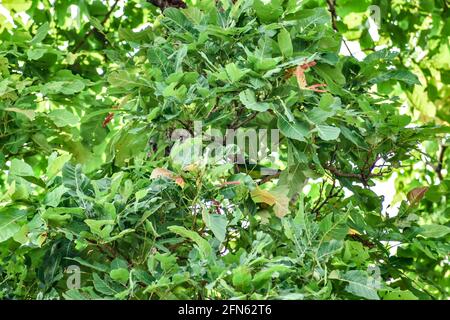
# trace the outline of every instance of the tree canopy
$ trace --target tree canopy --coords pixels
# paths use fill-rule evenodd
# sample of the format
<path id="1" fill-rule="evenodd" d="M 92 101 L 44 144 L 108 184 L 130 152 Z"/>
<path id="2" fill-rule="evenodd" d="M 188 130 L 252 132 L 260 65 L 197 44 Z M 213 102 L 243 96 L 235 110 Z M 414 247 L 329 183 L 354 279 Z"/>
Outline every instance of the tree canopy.
<path id="1" fill-rule="evenodd" d="M 449 101 L 450 23 L 447 0 L 271 0 L 108 1 L 92 0 L 62 1 L 2 0 L 0 4 L 0 299 L 447 299 L 449 295 L 450 186 L 448 141 L 450 116 Z M 231 130 L 251 139 L 254 132 L 267 134 L 278 150 L 257 162 L 252 148 L 261 148 L 261 143 L 246 143 L 236 159 L 236 143 L 216 142 Z M 393 182 L 393 202 L 388 204 L 373 188 L 383 181 Z M 220 158 L 206 152 L 192 156 L 192 149 L 205 150 L 213 141 Z M 173 136 L 180 131 L 189 137 Z"/>

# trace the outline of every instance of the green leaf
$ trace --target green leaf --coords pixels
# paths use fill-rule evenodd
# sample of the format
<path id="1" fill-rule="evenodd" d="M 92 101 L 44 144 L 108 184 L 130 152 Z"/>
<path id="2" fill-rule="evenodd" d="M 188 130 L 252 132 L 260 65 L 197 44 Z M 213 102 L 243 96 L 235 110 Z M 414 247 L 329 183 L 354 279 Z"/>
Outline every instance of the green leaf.
<path id="1" fill-rule="evenodd" d="M 321 97 L 319 104 L 320 109 L 331 112 L 335 112 L 335 110 L 340 108 L 341 106 L 341 99 L 338 97 L 333 97 L 331 94 L 327 93 Z"/>
<path id="2" fill-rule="evenodd" d="M 23 179 L 35 185 L 45 189 L 46 187 L 46 186 L 45 182 L 41 179 L 34 176 L 22 176 Z"/>
<path id="3" fill-rule="evenodd" d="M 50 23 L 46 22 L 43 24 L 37 29 L 36 34 L 30 42 L 31 45 L 34 45 L 40 43 L 45 39 L 48 34 L 49 30 L 49 24 Z"/>
<path id="4" fill-rule="evenodd" d="M 287 58 L 291 57 L 293 54 L 293 48 L 291 39 L 290 34 L 287 30 L 283 28 L 278 34 L 278 44 L 280 48 L 280 50 L 283 56 Z"/>
<path id="5" fill-rule="evenodd" d="M 209 243 L 204 239 L 197 233 L 193 231 L 187 229 L 181 226 L 171 226 L 167 228 L 173 232 L 185 238 L 189 239 L 193 241 L 197 244 L 199 251 L 205 259 L 211 256 L 212 252 L 212 249 Z"/>
<path id="6" fill-rule="evenodd" d="M 252 280 L 252 284 L 254 285 L 257 290 L 266 284 L 271 282 L 272 278 L 280 277 L 278 276 L 287 273 L 294 272 L 289 266 L 283 265 L 279 264 L 281 265 L 275 265 L 265 268 L 261 270 L 255 274 Z"/>
<path id="7" fill-rule="evenodd" d="M 347 282 L 348 284 L 345 289 L 346 291 L 351 293 L 357 296 L 372 300 L 378 300 L 380 299 L 377 292 L 378 288 L 376 282 L 368 276 L 368 275 L 365 271 L 357 270 L 351 270 L 346 272 L 343 276 L 339 277 L 339 276 L 330 275 L 330 278 L 339 280 Z"/>
<path id="8" fill-rule="evenodd" d="M 80 119 L 72 113 L 64 109 L 58 109 L 50 112 L 47 116 L 54 122 L 56 126 L 61 127 L 70 126 L 72 127 L 78 125 L 80 121 Z"/>
<path id="9" fill-rule="evenodd" d="M 32 3 L 30 1 L 26 0 L 2 0 L 2 5 L 6 8 L 10 10 L 13 10 L 17 12 L 22 12 L 27 10 L 31 7 Z"/>
<path id="10" fill-rule="evenodd" d="M 81 265 L 92 269 L 101 272 L 108 272 L 108 267 L 105 265 L 98 262 L 94 262 L 92 263 L 83 259 L 79 257 L 76 257 L 72 258 L 68 257 L 65 259 L 75 261 Z"/>
<path id="11" fill-rule="evenodd" d="M 29 120 L 34 121 L 36 115 L 35 111 L 31 110 L 15 108 L 10 107 L 12 108 L 5 108 L 6 111 L 9 111 L 19 113 L 25 115 Z"/>
<path id="12" fill-rule="evenodd" d="M 297 25 L 302 28 L 305 29 L 312 27 L 322 26 L 330 24 L 331 20 L 327 9 L 323 7 L 319 7 L 311 9 L 303 9 L 296 13 L 294 17 L 297 21 Z"/>
<path id="13" fill-rule="evenodd" d="M 213 233 L 217 239 L 221 242 L 225 240 L 227 225 L 228 225 L 228 221 L 225 215 L 214 214 L 210 214 L 206 212 L 206 210 L 204 210 L 205 212 L 204 215 L 202 211 L 203 219 L 206 225 Z"/>
<path id="14" fill-rule="evenodd" d="M 131 75 L 130 73 L 125 70 L 121 70 L 121 71 L 111 73 L 108 77 L 107 79 L 109 83 L 113 86 L 121 88 L 132 89 L 136 87 L 140 87 L 142 84 L 138 82 L 136 78 Z"/>
<path id="15" fill-rule="evenodd" d="M 104 31 L 104 29 L 100 21 L 96 18 L 92 16 L 87 17 L 89 18 L 89 22 L 91 23 L 93 27 L 102 32 Z"/>
<path id="16" fill-rule="evenodd" d="M 278 119 L 278 127 L 283 135 L 288 138 L 301 141 L 306 141 L 305 139 L 309 134 L 310 131 L 308 126 L 307 123 L 295 119 L 292 122 L 288 120 L 283 116 L 279 116 Z"/>
<path id="17" fill-rule="evenodd" d="M 4 166 L 6 162 L 6 160 L 4 155 L 1 151 L 0 153 L 0 168 L 1 170 Z"/>
<path id="18" fill-rule="evenodd" d="M 128 281 L 129 277 L 129 272 L 127 269 L 123 268 L 119 268 L 110 271 L 110 276 L 113 280 L 125 283 Z"/>
<path id="19" fill-rule="evenodd" d="M 405 290 L 392 290 L 394 291 L 390 291 L 384 295 L 382 297 L 383 300 L 419 300 L 417 296 L 415 296 L 412 292 Z"/>
<path id="20" fill-rule="evenodd" d="M 54 152 L 49 158 L 48 160 L 48 164 L 46 173 L 49 180 L 56 176 L 59 172 L 60 173 L 65 163 L 66 163 L 70 160 L 72 156 L 69 154 L 64 154 L 59 156 L 58 157 L 56 152 Z"/>
<path id="21" fill-rule="evenodd" d="M 42 218 L 48 221 L 56 222 L 58 223 L 62 223 L 64 222 L 72 219 L 72 217 L 76 216 L 80 217 L 84 215 L 84 210 L 81 208 L 70 208 L 58 207 L 56 208 L 47 208 L 42 214 Z"/>
<path id="22" fill-rule="evenodd" d="M 307 119 L 311 121 L 313 123 L 317 125 L 319 125 L 325 122 L 328 118 L 333 116 L 336 113 L 333 111 L 326 111 L 321 108 L 316 107 L 311 110 L 307 112 Z"/>
<path id="23" fill-rule="evenodd" d="M 87 188 L 89 184 L 89 180 L 84 174 L 83 176 L 81 167 L 80 163 L 75 166 L 68 162 L 63 165 L 62 171 L 62 181 L 64 186 L 75 193 L 84 192 Z"/>
<path id="24" fill-rule="evenodd" d="M 390 80 L 395 80 L 403 82 L 409 85 L 415 85 L 415 84 L 419 85 L 421 84 L 416 75 L 407 70 L 391 70 L 393 71 L 386 72 L 370 80 L 371 83 L 379 83 L 384 82 Z"/>
<path id="25" fill-rule="evenodd" d="M 340 129 L 336 127 L 332 126 L 324 125 L 319 125 L 316 127 L 320 138 L 323 140 L 328 141 L 335 140 L 339 137 L 340 133 Z"/>
<path id="26" fill-rule="evenodd" d="M 38 60 L 42 57 L 44 56 L 44 55 L 47 51 L 47 49 L 37 48 L 39 49 L 31 49 L 27 50 L 27 56 L 29 60 Z"/>
<path id="27" fill-rule="evenodd" d="M 252 284 L 252 276 L 250 270 L 247 266 L 240 266 L 233 270 L 232 282 L 234 287 L 235 286 L 239 291 L 243 292 L 247 292 L 251 290 Z"/>
<path id="28" fill-rule="evenodd" d="M 86 86 L 85 84 L 86 80 L 79 76 L 75 75 L 74 76 L 70 70 L 59 70 L 52 79 L 53 80 L 41 85 L 41 90 L 43 94 L 57 94 L 72 95 L 80 92 L 84 90 Z"/>
<path id="29" fill-rule="evenodd" d="M 89 227 L 92 233 L 100 237 L 101 239 L 106 240 L 110 237 L 110 233 L 112 232 L 114 224 L 114 220 L 99 220 L 87 219 L 83 221 L 89 226 Z"/>
<path id="30" fill-rule="evenodd" d="M 17 159 L 13 159 L 11 162 L 10 171 L 9 169 L 10 174 L 17 176 L 34 176 L 34 173 L 32 167 L 24 161 L 22 160 Z"/>
<path id="31" fill-rule="evenodd" d="M 341 251 L 343 247 L 343 241 L 334 239 L 331 240 L 322 242 L 322 243 L 317 250 L 317 256 L 319 259 L 327 261 L 331 256 Z"/>
<path id="32" fill-rule="evenodd" d="M 261 112 L 267 111 L 270 107 L 270 104 L 256 101 L 256 97 L 254 91 L 247 89 L 239 94 L 240 101 L 244 104 L 246 108 L 256 111 Z"/>
<path id="33" fill-rule="evenodd" d="M 53 207 L 57 207 L 59 204 L 61 200 L 62 196 L 67 190 L 64 185 L 60 185 L 53 190 L 49 192 L 45 195 L 45 198 L 44 203 L 48 206 Z"/>
<path id="34" fill-rule="evenodd" d="M 343 240 L 347 235 L 349 228 L 346 224 L 347 214 L 341 214 L 339 215 L 335 214 L 329 214 L 321 220 L 319 224 L 319 228 L 323 234 L 323 238 L 326 240 L 336 239 L 337 240 Z"/>
<path id="35" fill-rule="evenodd" d="M 19 231 L 21 227 L 21 223 L 26 217 L 26 213 L 25 211 L 12 208 L 6 208 L 4 209 L 0 209 L 0 243 L 5 241 L 12 237 Z"/>
<path id="36" fill-rule="evenodd" d="M 98 292 L 108 296 L 112 296 L 118 293 L 109 283 L 99 277 L 97 273 L 93 273 L 93 281 L 94 287 Z"/>
<path id="37" fill-rule="evenodd" d="M 428 225 L 424 225 L 420 226 L 421 230 L 419 234 L 425 237 L 430 238 L 440 238 L 445 236 L 450 233 L 450 227 L 443 225 L 434 224 L 430 224 Z"/>
<path id="38" fill-rule="evenodd" d="M 229 63 L 231 64 L 227 64 L 225 67 L 226 74 L 229 80 L 233 83 L 237 82 L 243 78 L 249 71 L 248 69 L 241 69 L 234 63 Z"/>
<path id="39" fill-rule="evenodd" d="M 284 0 L 253 0 L 253 7 L 256 13 L 261 22 L 266 23 L 277 21 L 279 17 L 283 14 L 283 9 L 282 5 Z"/>

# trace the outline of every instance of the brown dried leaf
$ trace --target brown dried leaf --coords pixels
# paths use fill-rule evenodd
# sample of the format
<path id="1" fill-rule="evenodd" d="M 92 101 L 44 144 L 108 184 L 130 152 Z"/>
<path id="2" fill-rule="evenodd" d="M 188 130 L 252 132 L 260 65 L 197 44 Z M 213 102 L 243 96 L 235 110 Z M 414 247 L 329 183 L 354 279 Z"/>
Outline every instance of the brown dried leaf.
<path id="1" fill-rule="evenodd" d="M 298 84 L 299 88 L 301 89 L 306 87 L 307 85 L 306 78 L 304 72 L 304 70 L 300 64 L 295 70 L 294 74 L 296 77 Z"/>
<path id="2" fill-rule="evenodd" d="M 164 168 L 155 168 L 152 172 L 150 178 L 151 179 L 156 179 L 162 177 L 166 177 L 175 181 L 175 183 L 179 185 L 182 189 L 185 185 L 185 182 L 183 178 L 179 176 L 175 176 L 175 174 L 171 171 Z"/>
<path id="3" fill-rule="evenodd" d="M 182 188 L 184 188 L 185 184 L 185 182 L 183 178 L 179 176 L 175 178 L 175 183 L 176 183 Z"/>
<path id="4" fill-rule="evenodd" d="M 150 178 L 151 179 L 156 179 L 161 177 L 165 177 L 173 179 L 174 173 L 171 171 L 164 168 L 155 168 L 152 172 Z"/>
<path id="5" fill-rule="evenodd" d="M 287 187 L 285 186 L 278 186 L 270 192 L 274 197 L 275 195 L 276 202 L 273 208 L 275 214 L 278 218 L 282 218 L 288 214 L 289 212 L 289 204 L 290 200 L 288 196 L 287 195 L 289 191 Z"/>
<path id="6" fill-rule="evenodd" d="M 407 194 L 407 198 L 411 205 L 414 205 L 420 202 L 421 201 L 428 190 L 430 188 L 426 187 L 419 187 L 412 190 Z"/>

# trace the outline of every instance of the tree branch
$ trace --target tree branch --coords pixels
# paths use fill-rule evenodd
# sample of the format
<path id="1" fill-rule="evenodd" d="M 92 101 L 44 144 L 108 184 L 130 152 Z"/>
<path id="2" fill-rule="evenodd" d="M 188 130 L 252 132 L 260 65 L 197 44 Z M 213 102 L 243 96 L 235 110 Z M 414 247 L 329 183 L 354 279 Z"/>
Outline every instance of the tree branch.
<path id="1" fill-rule="evenodd" d="M 367 174 L 367 175 L 363 173 L 347 173 L 339 171 L 336 167 L 329 165 L 325 165 L 324 168 L 332 173 L 334 176 L 360 180 L 361 181 L 366 181 L 366 179 L 374 177 L 378 177 L 384 175 L 381 173 L 373 174 L 371 173 Z"/>
<path id="2" fill-rule="evenodd" d="M 444 159 L 445 153 L 448 147 L 445 145 L 441 145 L 441 148 L 440 153 L 438 159 L 438 164 L 435 168 L 435 172 L 436 172 L 438 176 L 441 181 L 444 179 L 442 173 Z"/>
<path id="3" fill-rule="evenodd" d="M 328 9 L 331 15 L 332 22 L 332 26 L 335 31 L 338 32 L 337 21 L 336 4 L 336 0 L 327 0 Z M 342 37 L 343 42 L 348 51 L 353 58 L 354 58 L 354 56 L 350 50 L 350 49 L 345 39 Z"/>
<path id="4" fill-rule="evenodd" d="M 171 7 L 178 8 L 185 8 L 187 7 L 185 3 L 181 0 L 147 0 L 147 2 L 149 2 L 154 5 L 158 7 L 163 11 L 167 8 Z"/>
<path id="5" fill-rule="evenodd" d="M 92 27 L 89 31 L 83 38 L 74 48 L 72 51 L 72 53 L 76 53 L 85 43 L 88 38 L 95 32 L 101 32 L 94 27 Z M 119 1 L 120 0 L 116 0 L 109 11 L 107 13 L 104 18 L 100 23 L 103 26 L 107 21 L 116 7 Z"/>
<path id="6" fill-rule="evenodd" d="M 334 192 L 333 192 L 336 188 L 336 180 L 333 180 L 333 184 L 330 190 L 326 196 L 325 197 L 323 201 L 321 201 L 322 195 L 322 191 L 324 187 L 325 183 L 325 181 L 323 181 L 323 183 L 320 189 L 320 197 L 312 209 L 311 212 L 317 216 L 318 216 L 321 209 L 333 198 L 338 197 L 341 192 L 343 188 L 342 187 L 338 188 L 339 189 Z"/>
<path id="7" fill-rule="evenodd" d="M 280 171 L 276 173 L 275 174 L 266 176 L 262 178 L 258 184 L 261 185 L 267 182 L 273 180 L 271 179 L 275 179 L 279 177 L 281 173 L 281 171 Z"/>
<path id="8" fill-rule="evenodd" d="M 247 116 L 247 118 L 240 123 L 232 123 L 230 127 L 231 127 L 231 129 L 235 130 L 242 127 L 253 120 L 258 114 L 258 112 L 253 112 L 253 113 Z"/>

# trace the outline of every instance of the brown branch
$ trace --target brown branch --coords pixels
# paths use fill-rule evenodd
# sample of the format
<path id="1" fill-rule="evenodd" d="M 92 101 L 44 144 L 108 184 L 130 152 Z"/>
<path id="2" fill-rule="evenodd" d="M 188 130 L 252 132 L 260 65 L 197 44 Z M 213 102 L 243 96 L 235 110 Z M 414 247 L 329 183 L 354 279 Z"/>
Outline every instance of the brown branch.
<path id="1" fill-rule="evenodd" d="M 258 184 L 260 185 L 270 181 L 273 179 L 275 179 L 279 177 L 281 173 L 281 171 L 276 173 L 275 174 L 266 176 L 261 179 Z"/>
<path id="2" fill-rule="evenodd" d="M 113 258 L 116 258 L 121 255 L 112 247 L 106 244 L 101 244 L 97 242 L 91 240 L 87 240 L 88 243 L 94 246 L 101 252 L 104 254 Z"/>
<path id="3" fill-rule="evenodd" d="M 371 248 L 375 247 L 375 244 L 369 240 L 362 236 L 358 234 L 349 234 L 349 237 L 356 241 L 360 242 L 360 243 L 369 248 Z"/>
<path id="4" fill-rule="evenodd" d="M 318 200 L 312 209 L 312 212 L 315 212 L 316 208 L 318 207 L 322 200 L 322 193 L 326 182 L 327 181 L 323 180 L 320 186 L 319 193 L 319 198 Z"/>
<path id="5" fill-rule="evenodd" d="M 147 0 L 147 1 L 161 9 L 161 11 L 163 11 L 167 8 L 171 7 L 178 8 L 185 8 L 187 7 L 185 3 L 183 1 L 179 0 Z"/>
<path id="6" fill-rule="evenodd" d="M 441 181 L 445 178 L 443 177 L 442 173 L 442 169 L 443 169 L 445 153 L 448 147 L 448 146 L 441 144 L 440 149 L 440 150 L 437 161 L 438 161 L 437 165 L 436 165 L 432 163 L 433 157 L 419 149 L 415 150 L 424 156 L 426 158 L 421 160 L 425 162 L 425 163 L 433 169 Z"/>
<path id="7" fill-rule="evenodd" d="M 92 27 L 89 31 L 83 38 L 74 48 L 72 51 L 72 53 L 74 53 L 78 51 L 85 43 L 88 38 L 95 32 L 101 32 L 94 27 Z M 104 18 L 100 23 L 103 26 L 107 21 L 111 15 L 117 5 L 119 1 L 120 0 L 116 0 L 109 11 L 107 13 Z"/>
<path id="8" fill-rule="evenodd" d="M 254 112 L 251 114 L 244 120 L 240 123 L 232 123 L 230 127 L 231 129 L 235 130 L 239 128 L 240 128 L 248 123 L 254 119 L 258 114 L 258 112 Z"/>
<path id="9" fill-rule="evenodd" d="M 436 172 L 438 176 L 441 181 L 444 179 L 442 173 L 444 158 L 447 147 L 446 145 L 441 145 L 441 148 L 438 160 L 438 164 L 435 168 L 435 172 Z"/>
<path id="10" fill-rule="evenodd" d="M 226 187 L 231 185 L 231 186 L 235 185 L 239 185 L 242 183 L 239 181 L 227 181 L 219 185 L 219 187 Z"/>
<path id="11" fill-rule="evenodd" d="M 320 190 L 320 197 L 319 199 L 314 206 L 311 211 L 313 213 L 317 216 L 322 208 L 332 199 L 339 196 L 343 188 L 342 187 L 338 188 L 339 189 L 334 192 L 333 192 L 336 188 L 336 180 L 333 180 L 333 182 L 332 186 L 330 190 L 323 201 L 321 201 L 322 195 L 322 190 L 324 186 L 325 182 L 324 180 Z"/>
<path id="12" fill-rule="evenodd" d="M 337 32 L 338 32 L 337 21 L 336 4 L 336 0 L 327 0 L 328 9 L 331 15 L 332 25 L 333 29 Z M 348 51 L 353 58 L 354 58 L 354 56 L 350 50 L 350 49 L 347 43 L 343 37 L 342 38 L 343 42 Z"/>
<path id="13" fill-rule="evenodd" d="M 331 15 L 332 21 L 332 26 L 335 31 L 338 31 L 337 25 L 337 21 L 336 4 L 336 0 L 327 0 L 328 9 Z"/>
<path id="14" fill-rule="evenodd" d="M 375 177 L 379 177 L 383 175 L 382 173 L 375 174 L 369 173 L 370 174 L 358 173 L 348 173 L 339 171 L 336 167 L 329 165 L 325 165 L 324 168 L 329 171 L 335 176 L 338 177 L 342 177 L 352 179 L 356 179 L 364 182 L 365 181 L 369 178 Z"/>

